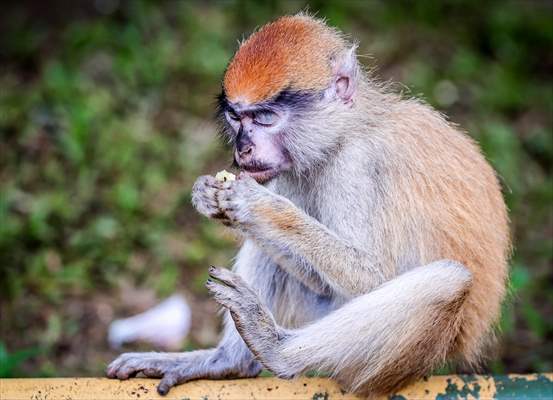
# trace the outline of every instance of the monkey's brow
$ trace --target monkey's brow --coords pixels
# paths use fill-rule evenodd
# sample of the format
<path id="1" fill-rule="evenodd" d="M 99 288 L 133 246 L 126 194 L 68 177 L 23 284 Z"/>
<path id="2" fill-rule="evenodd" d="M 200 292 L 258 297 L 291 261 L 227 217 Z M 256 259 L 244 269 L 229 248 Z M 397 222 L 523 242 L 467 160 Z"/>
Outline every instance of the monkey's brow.
<path id="1" fill-rule="evenodd" d="M 316 100 L 322 98 L 322 93 L 314 91 L 293 91 L 289 89 L 285 89 L 278 93 L 277 95 L 270 99 L 247 107 L 236 107 L 229 102 L 224 91 L 218 96 L 218 114 L 231 110 L 237 113 L 248 111 L 270 110 L 273 109 L 284 108 L 298 110 L 304 110 L 312 106 Z"/>
<path id="2" fill-rule="evenodd" d="M 299 110 L 304 110 L 310 107 L 318 100 L 323 96 L 322 92 L 314 91 L 298 91 L 287 89 L 285 89 L 272 99 L 267 102 L 267 106 L 284 107 Z"/>

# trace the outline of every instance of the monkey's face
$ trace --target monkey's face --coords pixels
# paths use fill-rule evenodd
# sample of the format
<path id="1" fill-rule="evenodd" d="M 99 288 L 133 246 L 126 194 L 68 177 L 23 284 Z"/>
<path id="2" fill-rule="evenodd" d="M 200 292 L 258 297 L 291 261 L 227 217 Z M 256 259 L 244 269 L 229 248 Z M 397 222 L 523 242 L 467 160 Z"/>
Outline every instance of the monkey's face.
<path id="1" fill-rule="evenodd" d="M 264 183 L 275 177 L 282 172 L 290 169 L 292 165 L 290 157 L 283 144 L 283 139 L 290 114 L 284 109 L 267 104 L 254 106 L 245 106 L 238 103 L 231 103 L 225 102 L 222 109 L 227 127 L 225 131 L 230 138 L 234 148 L 234 162 L 240 169 L 260 183 Z"/>
<path id="2" fill-rule="evenodd" d="M 222 86 L 223 91 L 219 99 L 219 110 L 225 134 L 234 145 L 234 158 L 237 165 L 259 182 L 265 182 L 290 169 L 295 177 L 302 179 L 318 172 L 337 150 L 344 139 L 341 133 L 356 130 L 355 122 L 360 118 L 353 109 L 355 89 L 360 71 L 355 53 L 356 46 L 350 44 L 320 21 L 301 15 L 281 18 L 257 31 L 241 44 L 226 70 Z"/>

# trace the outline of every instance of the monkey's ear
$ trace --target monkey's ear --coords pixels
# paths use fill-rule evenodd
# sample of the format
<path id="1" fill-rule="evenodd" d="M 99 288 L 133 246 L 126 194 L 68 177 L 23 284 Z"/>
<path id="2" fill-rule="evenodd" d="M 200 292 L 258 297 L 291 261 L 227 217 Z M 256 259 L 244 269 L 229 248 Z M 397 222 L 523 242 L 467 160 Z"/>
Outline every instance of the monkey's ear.
<path id="1" fill-rule="evenodd" d="M 333 71 L 333 80 L 330 89 L 332 97 L 338 98 L 346 104 L 351 104 L 357 87 L 359 75 L 359 67 L 356 55 L 357 44 L 355 44 L 350 48 L 334 60 Z"/>

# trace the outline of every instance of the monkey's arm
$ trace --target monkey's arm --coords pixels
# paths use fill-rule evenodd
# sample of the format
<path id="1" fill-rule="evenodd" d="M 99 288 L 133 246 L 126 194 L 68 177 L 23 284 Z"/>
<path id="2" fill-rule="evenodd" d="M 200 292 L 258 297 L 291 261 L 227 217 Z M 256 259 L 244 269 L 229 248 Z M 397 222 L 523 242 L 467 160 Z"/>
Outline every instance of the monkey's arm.
<path id="1" fill-rule="evenodd" d="M 288 249 L 266 240 L 256 240 L 256 235 L 249 235 L 271 258 L 279 266 L 293 276 L 316 294 L 324 296 L 333 294 L 330 286 L 322 277 L 312 264 L 299 254 L 292 252 Z"/>
<path id="2" fill-rule="evenodd" d="M 198 178 L 193 191 L 193 203 L 199 212 L 211 218 L 221 219 L 225 224 L 238 228 L 255 241 L 264 249 L 272 249 L 269 253 L 282 259 L 295 260 L 314 269 L 324 282 L 338 292 L 348 297 L 364 293 L 391 278 L 383 273 L 382 260 L 378 256 L 356 247 L 319 222 L 306 214 L 287 199 L 271 192 L 250 178 L 243 177 L 233 182 L 218 183 L 208 176 Z M 312 284 L 316 282 L 307 280 Z"/>
<path id="3" fill-rule="evenodd" d="M 273 261 L 297 279 L 312 291 L 320 295 L 329 295 L 332 291 L 331 287 L 305 257 L 297 253 L 291 252 L 285 243 L 279 243 L 269 240 L 259 240 L 260 238 L 253 231 L 249 236 L 270 256 Z M 192 202 L 195 208 L 202 214 L 212 218 L 221 220 L 223 224 L 230 226 L 235 225 L 235 221 L 228 218 L 232 212 L 229 209 L 227 214 L 219 206 L 220 202 L 225 201 L 222 196 L 222 190 L 231 187 L 231 182 L 221 182 L 211 176 L 200 176 L 192 188 Z M 259 188 L 265 190 L 263 187 L 253 182 Z"/>
<path id="4" fill-rule="evenodd" d="M 280 196 L 267 192 L 271 194 L 251 204 L 248 223 L 243 224 L 244 231 L 256 241 L 282 244 L 280 248 L 287 248 L 296 260 L 301 260 L 314 268 L 326 283 L 339 293 L 348 296 L 363 294 L 367 291 L 380 285 L 390 278 L 383 273 L 384 269 L 380 267 L 378 257 L 356 247 L 305 213 L 288 200 Z"/>

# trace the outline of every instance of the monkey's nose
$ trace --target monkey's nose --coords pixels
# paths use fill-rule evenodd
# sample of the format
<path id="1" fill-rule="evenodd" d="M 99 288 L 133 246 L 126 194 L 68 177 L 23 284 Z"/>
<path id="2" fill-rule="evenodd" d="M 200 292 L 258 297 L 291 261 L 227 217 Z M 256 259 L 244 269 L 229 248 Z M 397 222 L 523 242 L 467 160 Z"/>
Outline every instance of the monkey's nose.
<path id="1" fill-rule="evenodd" d="M 238 149 L 239 156 L 242 158 L 244 158 L 251 155 L 253 152 L 253 145 L 248 144 Z"/>

